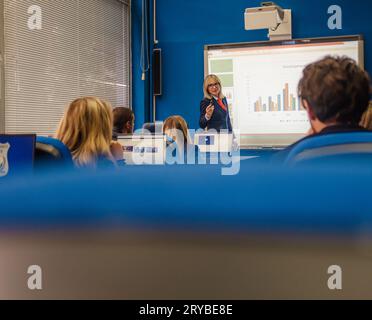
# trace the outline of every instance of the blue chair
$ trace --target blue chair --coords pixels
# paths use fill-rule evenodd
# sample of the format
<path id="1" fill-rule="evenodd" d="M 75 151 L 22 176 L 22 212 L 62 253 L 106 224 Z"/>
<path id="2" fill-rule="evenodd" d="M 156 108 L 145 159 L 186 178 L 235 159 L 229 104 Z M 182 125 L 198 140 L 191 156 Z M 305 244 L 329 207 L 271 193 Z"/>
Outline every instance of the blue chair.
<path id="1" fill-rule="evenodd" d="M 341 163 L 349 160 L 353 162 L 364 161 L 370 161 L 372 166 L 372 132 L 350 132 L 346 133 L 339 133 L 322 135 L 311 137 L 300 142 L 291 149 L 284 163 L 291 166 L 307 164 L 313 164 L 317 162 L 324 162 L 337 161 Z"/>
<path id="2" fill-rule="evenodd" d="M 159 121 L 154 122 L 156 123 L 145 123 L 142 128 L 145 132 L 148 132 L 152 134 L 161 134 L 162 132 L 163 122 Z"/>
<path id="3" fill-rule="evenodd" d="M 43 137 L 38 136 L 36 139 L 35 165 L 36 169 L 47 168 L 53 167 L 58 168 L 62 167 L 65 168 L 73 168 L 74 164 L 73 163 L 72 156 L 69 150 L 60 140 L 48 137 Z"/>

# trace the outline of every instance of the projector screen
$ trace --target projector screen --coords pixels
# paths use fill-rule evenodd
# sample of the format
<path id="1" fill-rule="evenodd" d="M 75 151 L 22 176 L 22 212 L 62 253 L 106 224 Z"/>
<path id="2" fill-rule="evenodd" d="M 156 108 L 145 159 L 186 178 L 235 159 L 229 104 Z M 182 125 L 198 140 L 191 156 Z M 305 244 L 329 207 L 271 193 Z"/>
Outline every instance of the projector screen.
<path id="1" fill-rule="evenodd" d="M 305 66 L 328 55 L 345 55 L 357 61 L 362 68 L 364 63 L 363 50 L 363 40 L 361 36 L 348 36 L 346 37 L 303 39 L 296 40 L 212 45 L 205 46 L 205 75 L 215 74 L 221 79 L 224 94 L 228 100 L 233 128 L 236 133 L 240 134 L 240 143 L 242 148 L 267 147 L 284 147 L 304 137 L 310 126 L 308 120 L 297 93 L 297 86 Z"/>

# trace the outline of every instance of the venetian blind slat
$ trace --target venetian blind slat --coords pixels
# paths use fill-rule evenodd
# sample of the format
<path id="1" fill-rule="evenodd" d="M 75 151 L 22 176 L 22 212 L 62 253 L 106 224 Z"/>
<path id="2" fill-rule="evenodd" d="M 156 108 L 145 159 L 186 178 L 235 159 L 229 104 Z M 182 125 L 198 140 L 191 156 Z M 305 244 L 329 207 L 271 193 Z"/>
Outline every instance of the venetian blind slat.
<path id="1" fill-rule="evenodd" d="M 122 1 L 114 0 L 64 0 L 60 1 L 40 0 L 36 2 L 42 10 L 42 30 L 29 30 L 27 24 L 29 17 L 28 8 L 36 3 L 32 0 L 8 0 L 4 2 L 5 56 L 5 128 L 7 133 L 23 133 L 34 132 L 41 135 L 53 134 L 68 103 L 79 96 L 92 95 L 100 97 L 108 101 L 114 106 L 129 106 L 130 100 L 130 12 L 129 5 Z"/>

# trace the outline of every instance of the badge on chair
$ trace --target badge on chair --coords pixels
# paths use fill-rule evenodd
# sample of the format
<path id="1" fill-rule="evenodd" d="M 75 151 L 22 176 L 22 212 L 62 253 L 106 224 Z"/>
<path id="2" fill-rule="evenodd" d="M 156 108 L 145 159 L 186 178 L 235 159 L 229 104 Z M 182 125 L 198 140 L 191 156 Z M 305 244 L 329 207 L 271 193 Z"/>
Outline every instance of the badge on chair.
<path id="1" fill-rule="evenodd" d="M 0 177 L 3 177 L 7 175 L 9 171 L 8 152 L 10 148 L 10 144 L 8 143 L 4 144 L 0 144 Z"/>

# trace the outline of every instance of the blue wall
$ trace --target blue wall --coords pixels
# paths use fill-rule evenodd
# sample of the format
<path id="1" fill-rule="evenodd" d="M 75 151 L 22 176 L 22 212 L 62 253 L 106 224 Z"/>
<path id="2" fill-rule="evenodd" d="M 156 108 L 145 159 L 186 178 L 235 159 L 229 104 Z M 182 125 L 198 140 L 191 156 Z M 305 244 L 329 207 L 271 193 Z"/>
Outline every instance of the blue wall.
<path id="1" fill-rule="evenodd" d="M 145 82 L 141 81 L 140 57 L 141 49 L 141 25 L 142 5 L 141 1 L 136 0 L 132 2 L 132 45 L 132 107 L 135 113 L 136 121 L 136 127 L 141 126 L 145 121 L 146 116 L 145 113 L 145 106 L 148 102 L 147 100 L 149 95 L 146 91 L 147 87 Z"/>
<path id="2" fill-rule="evenodd" d="M 259 6 L 261 1 L 233 0 L 157 0 L 157 37 L 159 41 L 158 47 L 162 49 L 163 57 L 163 96 L 157 99 L 157 120 L 163 120 L 167 117 L 174 114 L 182 115 L 193 129 L 198 127 L 199 104 L 203 96 L 202 87 L 204 72 L 203 49 L 205 44 L 214 44 L 232 42 L 243 42 L 267 40 L 267 31 L 263 30 L 255 31 L 244 31 L 244 8 Z M 372 1 L 360 0 L 336 0 L 332 1 L 324 0 L 301 1 L 297 0 L 277 0 L 277 3 L 283 7 L 292 9 L 293 21 L 293 38 L 302 38 L 324 36 L 332 36 L 362 34 L 365 38 L 365 60 L 367 70 L 371 70 L 372 56 L 372 24 L 369 19 L 372 11 Z M 329 16 L 327 12 L 328 7 L 333 4 L 340 5 L 343 11 L 343 30 L 329 30 L 327 24 Z M 145 84 L 135 77 L 133 82 L 134 92 L 134 97 L 142 97 L 135 100 L 138 105 L 137 112 L 140 107 L 140 100 L 145 100 L 143 88 Z M 140 33 L 136 34 L 134 28 L 133 35 L 133 46 L 139 48 L 137 43 L 140 38 Z M 133 14 L 133 24 L 141 23 L 136 21 L 138 14 Z M 133 0 L 134 9 L 142 0 Z M 134 63 L 133 72 L 136 76 L 139 72 Z M 133 52 L 134 61 L 139 53 Z"/>

